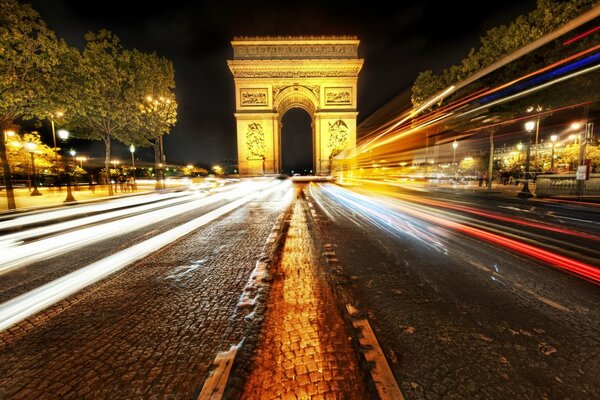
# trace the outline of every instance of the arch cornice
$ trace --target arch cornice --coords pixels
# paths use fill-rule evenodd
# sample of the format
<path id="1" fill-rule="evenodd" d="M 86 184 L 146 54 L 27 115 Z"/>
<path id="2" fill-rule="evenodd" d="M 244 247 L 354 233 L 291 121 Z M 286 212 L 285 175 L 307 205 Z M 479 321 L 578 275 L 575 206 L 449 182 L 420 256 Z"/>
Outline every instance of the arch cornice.
<path id="1" fill-rule="evenodd" d="M 278 113 L 281 118 L 289 110 L 296 107 L 304 109 L 311 117 L 313 120 L 315 114 L 319 109 L 319 99 L 313 91 L 302 85 L 293 85 L 281 90 L 274 99 L 273 104 L 274 108 Z"/>

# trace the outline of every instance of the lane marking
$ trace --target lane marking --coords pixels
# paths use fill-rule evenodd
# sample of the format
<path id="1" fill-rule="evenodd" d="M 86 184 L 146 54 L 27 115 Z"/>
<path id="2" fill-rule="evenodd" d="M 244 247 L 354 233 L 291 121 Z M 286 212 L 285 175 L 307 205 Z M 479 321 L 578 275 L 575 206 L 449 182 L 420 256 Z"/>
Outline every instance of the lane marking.
<path id="1" fill-rule="evenodd" d="M 261 252 L 263 254 L 256 263 L 255 267 L 251 273 L 236 306 L 236 314 L 238 308 L 244 308 L 252 309 L 252 312 L 248 311 L 246 319 L 254 315 L 254 306 L 261 295 L 257 291 L 262 286 L 267 274 L 268 268 L 273 259 L 272 254 L 268 255 L 277 249 L 272 247 L 277 241 L 282 232 L 284 219 L 285 214 L 293 199 L 293 191 L 290 185 L 280 203 L 283 209 L 279 215 L 268 236 Z M 213 362 L 216 367 L 210 374 L 206 380 L 199 395 L 198 400 L 220 400 L 223 396 L 237 351 L 242 346 L 244 339 L 239 343 L 234 345 L 226 352 L 219 352 Z"/>
<path id="2" fill-rule="evenodd" d="M 218 400 L 222 398 L 226 385 L 237 351 L 241 346 L 244 340 L 237 345 L 231 346 L 228 352 L 222 352 L 218 353 L 214 362 L 215 368 L 207 379 L 197 400 Z"/>
<path id="3" fill-rule="evenodd" d="M 361 351 L 366 361 L 374 366 L 368 370 L 381 400 L 405 400 L 376 337 L 367 319 L 358 319 L 359 311 L 355 307 L 350 304 L 346 304 L 346 309 L 352 321 L 352 325 L 357 333 L 361 347 Z M 323 256 L 325 256 L 330 267 L 337 272 L 341 272 L 341 266 L 336 253 L 332 244 L 328 243 L 323 246 L 324 248 Z"/>
<path id="4" fill-rule="evenodd" d="M 353 319 L 352 324 L 358 331 L 359 335 L 359 342 L 363 348 L 362 352 L 367 362 L 374 364 L 370 371 L 375 386 L 381 400 L 403 400 L 404 398 L 380 346 L 374 333 L 367 319 L 357 319 L 358 310 L 348 303 L 346 306 L 348 312 Z"/>

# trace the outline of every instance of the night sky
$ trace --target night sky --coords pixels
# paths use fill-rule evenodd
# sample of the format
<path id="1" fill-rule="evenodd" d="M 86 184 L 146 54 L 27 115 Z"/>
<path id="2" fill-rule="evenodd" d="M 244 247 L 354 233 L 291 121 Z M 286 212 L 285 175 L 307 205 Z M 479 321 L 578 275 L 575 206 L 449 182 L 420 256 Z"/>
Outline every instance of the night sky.
<path id="1" fill-rule="evenodd" d="M 360 40 L 359 55 L 366 60 L 359 79 L 358 100 L 359 122 L 390 100 L 410 87 L 418 72 L 427 69 L 438 71 L 461 60 L 471 47 L 477 46 L 479 37 L 494 26 L 511 22 L 514 18 L 535 8 L 535 1 L 504 0 L 472 8 L 467 1 L 446 2 L 442 5 L 424 1 L 396 1 L 389 8 L 376 1 L 186 1 L 170 0 L 152 8 L 146 1 L 127 1 L 36 0 L 29 1 L 51 28 L 71 45 L 82 47 L 84 33 L 105 28 L 117 34 L 125 47 L 154 52 L 173 60 L 175 68 L 179 109 L 178 123 L 165 139 L 165 151 L 168 162 L 213 164 L 237 157 L 235 124 L 233 79 L 225 61 L 233 56 L 230 41 L 235 36 L 272 35 L 356 35 Z M 283 166 L 307 165 L 312 157 L 310 153 L 286 150 L 310 145 L 310 128 L 307 123 L 308 117 L 296 114 L 285 117 Z M 78 146 L 96 156 L 103 155 L 103 146 L 80 142 Z M 114 152 L 124 158 L 128 156 L 125 146 L 115 146 Z M 152 152 L 138 153 L 144 161 L 152 161 Z"/>

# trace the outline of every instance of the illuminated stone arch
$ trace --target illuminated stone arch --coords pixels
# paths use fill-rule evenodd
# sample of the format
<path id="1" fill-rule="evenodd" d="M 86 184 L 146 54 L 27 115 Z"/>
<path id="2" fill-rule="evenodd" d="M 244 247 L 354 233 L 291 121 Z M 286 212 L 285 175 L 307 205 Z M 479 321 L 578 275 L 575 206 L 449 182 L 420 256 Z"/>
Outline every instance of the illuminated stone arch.
<path id="1" fill-rule="evenodd" d="M 244 175 L 277 174 L 281 172 L 281 132 L 283 115 L 292 108 L 302 108 L 311 116 L 313 135 L 313 162 L 316 174 L 325 175 L 330 172 L 330 157 L 342 150 L 354 148 L 356 143 L 356 119 L 357 79 L 364 60 L 358 58 L 359 41 L 354 37 L 261 37 L 255 38 L 237 38 L 232 41 L 235 57 L 227 62 L 235 80 L 238 157 L 240 173 Z"/>

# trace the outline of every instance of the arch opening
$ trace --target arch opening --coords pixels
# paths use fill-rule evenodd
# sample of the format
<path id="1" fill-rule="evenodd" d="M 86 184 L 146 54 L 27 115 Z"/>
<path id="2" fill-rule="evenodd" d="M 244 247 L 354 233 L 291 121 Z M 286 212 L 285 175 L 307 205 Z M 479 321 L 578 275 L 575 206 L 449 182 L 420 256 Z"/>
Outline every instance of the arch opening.
<path id="1" fill-rule="evenodd" d="M 312 116 L 302 107 L 295 107 L 287 109 L 281 119 L 281 172 L 285 174 L 293 174 L 298 173 L 304 175 L 309 175 L 314 173 L 314 158 L 313 153 L 314 143 L 312 123 Z"/>

